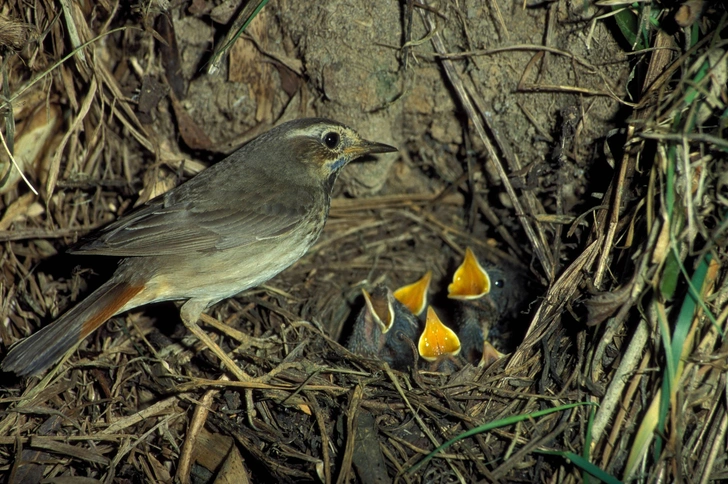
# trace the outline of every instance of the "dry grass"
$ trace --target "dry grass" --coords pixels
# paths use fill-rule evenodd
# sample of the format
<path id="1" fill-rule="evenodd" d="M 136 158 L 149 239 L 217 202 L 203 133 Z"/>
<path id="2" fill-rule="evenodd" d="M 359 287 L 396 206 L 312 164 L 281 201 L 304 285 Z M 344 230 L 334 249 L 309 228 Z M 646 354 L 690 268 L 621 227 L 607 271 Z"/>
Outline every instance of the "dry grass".
<path id="1" fill-rule="evenodd" d="M 601 469 L 601 478 L 705 482 L 726 477 L 726 332 L 728 279 L 725 267 L 728 202 L 728 145 L 725 140 L 726 81 L 725 8 L 713 5 L 700 41 L 685 49 L 663 31 L 650 32 L 654 54 L 643 54 L 635 103 L 591 63 L 551 46 L 517 46 L 518 51 L 536 52 L 518 84 L 524 89 L 582 94 L 578 107 L 560 128 L 557 173 L 589 118 L 591 97 L 605 96 L 632 108 L 631 114 L 604 143 L 614 169 L 603 197 L 574 207 L 566 203 L 561 189 L 537 190 L 530 173 L 536 169 L 514 156 L 505 132 L 493 125 L 462 60 L 495 52 L 446 53 L 440 34 L 453 19 L 406 2 L 405 17 L 421 15 L 449 83 L 468 120 L 475 146 L 482 146 L 488 165 L 471 164 L 453 184 L 437 180 L 418 192 L 334 201 L 325 235 L 301 262 L 264 287 L 218 305 L 200 324 L 212 340 L 206 346 L 184 332 L 171 305 L 124 314 L 88 340 L 77 353 L 39 379 L 19 380 L 5 373 L 0 391 L 0 483 L 49 480 L 211 482 L 213 475 L 265 481 L 383 482 L 483 481 L 578 482 Z M 79 238 L 205 166 L 185 147 L 209 147 L 209 141 L 177 100 L 170 100 L 179 131 L 167 133 L 141 121 L 144 100 L 128 89 L 130 77 L 144 77 L 138 60 L 119 61 L 126 44 L 142 43 L 154 52 L 156 2 L 125 10 L 105 0 L 86 10 L 74 2 L 38 2 L 32 11 L 12 0 L 0 10 L 3 137 L 17 164 L 0 148 L 2 273 L 0 280 L 0 338 L 4 349 L 51 320 L 87 293 L 86 280 L 99 284 L 110 263 L 71 259 L 59 251 Z M 451 375 L 419 371 L 401 373 L 351 354 L 340 344 L 360 303 L 359 289 L 382 281 L 397 287 L 432 268 L 438 292 L 465 246 L 477 246 L 491 261 L 527 265 L 544 286 L 534 303 L 525 340 L 513 354 L 488 368 L 463 367 Z M 562 56 L 604 83 L 585 87 L 529 83 L 550 56 Z M 501 181 L 488 192 L 503 195 L 510 210 L 496 209 L 480 189 L 484 179 Z M 444 449 L 423 465 L 422 460 L 444 442 L 488 423 L 493 425 Z M 168 67 L 153 56 L 146 60 L 169 81 L 157 102 L 175 90 Z M 214 344 L 237 364 L 235 372 L 226 371 L 209 349 Z M 77 264 L 94 268 L 102 277 L 72 269 Z M 40 193 L 36 196 L 18 174 L 18 167 Z"/>

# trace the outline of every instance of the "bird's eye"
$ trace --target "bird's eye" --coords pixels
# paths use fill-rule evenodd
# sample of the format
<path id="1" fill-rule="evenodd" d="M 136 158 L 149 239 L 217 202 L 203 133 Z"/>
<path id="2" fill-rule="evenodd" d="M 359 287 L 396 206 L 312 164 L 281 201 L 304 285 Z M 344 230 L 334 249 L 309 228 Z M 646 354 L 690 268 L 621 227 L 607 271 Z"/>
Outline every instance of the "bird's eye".
<path id="1" fill-rule="evenodd" d="M 505 282 L 503 279 L 499 279 L 494 282 L 494 286 L 498 288 L 502 288 L 505 286 Z"/>
<path id="2" fill-rule="evenodd" d="M 340 135 L 335 132 L 329 132 L 324 135 L 323 140 L 324 144 L 330 149 L 334 149 L 339 145 L 340 139 Z"/>

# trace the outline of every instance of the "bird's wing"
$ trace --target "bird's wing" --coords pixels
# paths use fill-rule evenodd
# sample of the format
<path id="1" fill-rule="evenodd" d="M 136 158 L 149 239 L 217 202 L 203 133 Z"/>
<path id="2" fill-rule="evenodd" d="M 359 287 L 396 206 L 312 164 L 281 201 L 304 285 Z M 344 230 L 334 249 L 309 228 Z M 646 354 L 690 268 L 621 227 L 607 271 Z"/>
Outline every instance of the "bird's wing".
<path id="1" fill-rule="evenodd" d="M 197 183 L 186 188 L 184 183 L 172 191 L 153 200 L 108 226 L 92 239 L 76 248 L 71 252 L 96 255 L 129 256 L 180 255 L 185 253 L 214 251 L 246 245 L 261 240 L 285 235 L 300 223 L 315 203 L 313 194 L 308 190 L 299 190 L 294 197 L 274 192 L 268 183 L 250 184 L 234 187 L 214 186 Z"/>

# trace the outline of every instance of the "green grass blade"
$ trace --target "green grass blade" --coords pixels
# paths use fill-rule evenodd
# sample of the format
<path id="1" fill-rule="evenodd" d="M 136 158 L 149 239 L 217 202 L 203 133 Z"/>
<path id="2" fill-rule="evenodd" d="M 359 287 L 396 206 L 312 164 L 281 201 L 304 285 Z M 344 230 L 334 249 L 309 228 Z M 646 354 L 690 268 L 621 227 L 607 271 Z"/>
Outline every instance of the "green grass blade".
<path id="1" fill-rule="evenodd" d="M 547 451 L 537 450 L 536 453 L 559 456 L 563 457 L 590 475 L 602 482 L 610 484 L 621 484 L 621 481 L 581 456 L 572 452 L 552 451 Z"/>
<path id="2" fill-rule="evenodd" d="M 484 424 L 458 435 L 452 439 L 439 446 L 424 458 L 405 472 L 408 474 L 412 474 L 421 468 L 435 456 L 455 443 L 468 437 L 494 429 L 514 424 L 526 420 L 540 417 L 584 405 L 597 405 L 592 402 L 578 402 L 531 413 L 518 415 L 495 421 Z"/>

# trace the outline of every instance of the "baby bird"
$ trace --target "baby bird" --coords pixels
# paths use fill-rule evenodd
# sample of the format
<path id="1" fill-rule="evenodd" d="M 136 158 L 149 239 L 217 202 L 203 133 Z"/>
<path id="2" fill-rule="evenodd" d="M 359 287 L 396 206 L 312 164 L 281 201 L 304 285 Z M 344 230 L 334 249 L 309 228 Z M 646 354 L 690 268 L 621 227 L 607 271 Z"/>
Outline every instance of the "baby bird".
<path id="1" fill-rule="evenodd" d="M 395 298 L 391 290 L 385 286 L 379 285 L 370 293 L 362 289 L 365 301 L 365 305 L 360 312 L 357 318 L 347 346 L 354 353 L 384 361 L 391 367 L 398 370 L 404 370 L 414 365 L 415 358 L 413 350 L 415 340 L 419 331 L 420 324 L 416 316 L 403 304 Z"/>
<path id="2" fill-rule="evenodd" d="M 506 351 L 512 350 L 513 340 L 519 331 L 513 326 L 514 318 L 522 307 L 528 296 L 527 285 L 523 276 L 518 270 L 505 266 L 489 266 L 487 270 L 481 265 L 471 249 L 467 248 L 463 263 L 458 267 L 448 288 L 448 297 L 456 301 L 455 316 L 458 323 L 457 333 L 461 341 L 463 355 L 468 361 L 486 365 L 503 356 L 489 341 Z"/>

